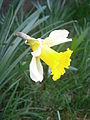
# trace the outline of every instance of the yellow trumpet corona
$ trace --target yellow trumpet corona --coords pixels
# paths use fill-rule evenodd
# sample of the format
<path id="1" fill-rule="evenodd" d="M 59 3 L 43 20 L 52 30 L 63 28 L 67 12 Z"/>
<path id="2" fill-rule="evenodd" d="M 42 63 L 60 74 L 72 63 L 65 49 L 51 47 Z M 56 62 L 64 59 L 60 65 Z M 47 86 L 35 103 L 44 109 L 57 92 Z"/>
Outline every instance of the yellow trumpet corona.
<path id="1" fill-rule="evenodd" d="M 70 59 L 72 52 L 68 47 L 67 50 L 68 51 L 57 53 L 59 52 L 57 52 L 49 47 L 47 47 L 49 46 L 42 43 L 41 53 L 40 56 L 37 56 L 46 63 L 51 69 L 51 75 L 53 75 L 53 80 L 55 81 L 61 77 L 61 74 L 62 76 L 65 72 L 65 68 L 68 69 L 70 65 L 71 59 Z M 31 40 L 32 41 L 28 41 L 26 42 L 30 45 L 33 50 L 33 51 L 37 50 L 40 45 L 41 44 L 37 41 L 33 41 Z"/>

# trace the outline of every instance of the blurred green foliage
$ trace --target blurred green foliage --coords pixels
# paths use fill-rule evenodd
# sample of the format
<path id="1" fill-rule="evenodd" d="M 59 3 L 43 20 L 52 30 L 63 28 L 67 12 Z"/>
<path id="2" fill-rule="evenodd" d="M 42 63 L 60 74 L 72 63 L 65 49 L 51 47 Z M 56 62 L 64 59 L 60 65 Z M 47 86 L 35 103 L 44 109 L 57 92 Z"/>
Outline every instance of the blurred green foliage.
<path id="1" fill-rule="evenodd" d="M 90 0 L 55 0 L 46 0 L 41 3 L 33 1 L 29 1 L 33 4 L 31 11 L 25 13 L 23 7 L 25 3 L 24 0 L 12 0 L 9 6 L 9 8 L 5 15 L 2 10 L 3 0 L 0 0 L 0 58 L 0 120 L 56 120 L 60 120 L 60 116 L 62 120 L 90 120 L 89 111 L 89 97 L 90 91 L 89 87 L 90 79 L 90 33 L 89 35 L 90 27 Z M 61 79 L 54 82 L 51 78 L 48 66 L 43 63 L 44 69 L 44 79 L 42 83 L 35 83 L 30 79 L 29 74 L 29 64 L 32 57 L 30 54 L 31 48 L 25 45 L 22 39 L 14 36 L 14 33 L 18 31 L 22 31 L 25 33 L 35 37 L 40 37 L 45 38 L 53 29 L 66 29 L 70 31 L 70 35 L 73 39 L 72 43 L 65 43 L 53 48 L 57 51 L 62 51 L 69 47 L 73 50 L 72 60 L 70 68 L 66 73 Z"/>

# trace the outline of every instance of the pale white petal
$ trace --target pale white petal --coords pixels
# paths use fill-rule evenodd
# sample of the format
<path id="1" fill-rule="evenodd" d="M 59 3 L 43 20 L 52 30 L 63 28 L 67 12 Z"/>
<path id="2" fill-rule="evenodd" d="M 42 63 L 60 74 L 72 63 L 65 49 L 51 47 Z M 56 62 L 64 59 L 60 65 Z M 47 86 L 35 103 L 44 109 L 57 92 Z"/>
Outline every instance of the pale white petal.
<path id="1" fill-rule="evenodd" d="M 31 52 L 32 55 L 36 57 L 39 56 L 40 56 L 41 52 L 42 42 L 40 41 L 43 41 L 39 38 L 36 40 L 38 40 L 40 44 L 39 48 L 35 51 Z"/>
<path id="2" fill-rule="evenodd" d="M 30 53 L 35 57 L 40 56 L 41 52 L 41 47 L 40 47 L 35 51 Z"/>
<path id="3" fill-rule="evenodd" d="M 67 38 L 67 37 L 69 33 L 67 30 L 63 29 L 64 30 L 55 30 L 50 33 L 49 37 L 47 37 L 47 38 L 43 40 L 43 44 L 45 44 L 49 46 L 50 47 L 54 46 L 55 45 L 56 45 L 66 42 L 72 41 L 72 39 Z"/>
<path id="4" fill-rule="evenodd" d="M 43 66 L 42 66 L 39 58 L 38 57 L 34 57 L 33 55 L 33 57 L 30 64 L 30 76 L 32 80 L 36 82 L 40 81 L 40 83 L 43 79 Z"/>

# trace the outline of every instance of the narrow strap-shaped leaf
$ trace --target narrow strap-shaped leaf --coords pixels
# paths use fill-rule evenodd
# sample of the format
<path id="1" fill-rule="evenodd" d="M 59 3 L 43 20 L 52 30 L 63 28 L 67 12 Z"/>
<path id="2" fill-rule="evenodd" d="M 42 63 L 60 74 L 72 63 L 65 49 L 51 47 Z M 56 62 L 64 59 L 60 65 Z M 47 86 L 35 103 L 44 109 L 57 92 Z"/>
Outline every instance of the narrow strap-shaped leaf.
<path id="1" fill-rule="evenodd" d="M 0 35 L 1 36 L 0 41 L 0 54 L 1 52 L 3 47 L 4 47 L 3 43 L 5 43 L 5 38 L 7 34 L 11 21 L 13 14 L 13 10 L 11 6 L 10 8 L 7 15 L 5 19 L 5 21 L 1 30 Z M 0 55 L 0 57 L 1 57 L 1 56 Z"/>
<path id="2" fill-rule="evenodd" d="M 1 9 L 3 1 L 4 0 L 0 0 L 0 9 Z"/>
<path id="3" fill-rule="evenodd" d="M 8 27 L 6 24 L 4 27 L 4 31 L 5 29 L 6 31 L 6 33 L 4 32 L 4 35 L 2 35 L 3 37 L 4 38 L 0 40 L 3 41 L 5 43 L 6 43 L 5 46 L 3 44 L 2 49 L 2 54 L 4 54 L 6 50 L 7 47 L 6 47 L 8 44 L 5 42 L 9 39 L 7 39 L 9 35 L 9 33 L 13 24 L 14 21 L 17 13 L 24 0 L 20 0 L 20 1 L 17 6 L 17 9 L 16 7 L 14 14 L 13 12 L 11 18 L 9 15 L 7 20 L 6 18 L 6 21 L 8 21 Z M 12 5 L 11 7 L 10 5 L 10 10 L 12 8 L 13 9 Z M 5 28 L 7 27 L 7 29 L 6 29 Z M 8 20 L 8 19 L 9 19 L 10 20 Z"/>
<path id="4" fill-rule="evenodd" d="M 9 67 L 6 71 L 4 71 L 0 77 L 0 84 L 2 84 L 2 83 L 9 74 L 18 63 L 29 51 L 31 49 L 29 48 L 27 49 L 14 61 Z"/>

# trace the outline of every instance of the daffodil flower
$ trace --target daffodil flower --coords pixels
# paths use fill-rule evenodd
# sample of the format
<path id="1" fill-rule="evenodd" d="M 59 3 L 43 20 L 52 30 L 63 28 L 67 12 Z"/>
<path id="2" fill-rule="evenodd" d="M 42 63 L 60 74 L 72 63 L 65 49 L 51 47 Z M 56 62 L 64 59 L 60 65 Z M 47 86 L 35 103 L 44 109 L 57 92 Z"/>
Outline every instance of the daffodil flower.
<path id="1" fill-rule="evenodd" d="M 30 45 L 31 49 L 32 47 L 33 52 L 31 52 L 32 56 L 33 56 L 31 61 L 30 64 L 30 76 L 32 80 L 36 82 L 40 81 L 40 83 L 43 79 L 43 67 L 40 61 L 40 59 L 46 63 L 51 69 L 51 75 L 54 77 L 52 77 L 54 81 L 55 81 L 61 77 L 61 74 L 62 76 L 65 72 L 65 69 L 68 69 L 70 65 L 71 59 L 70 59 L 72 52 L 68 47 L 67 50 L 68 51 L 57 53 L 59 52 L 57 52 L 51 48 L 50 47 L 66 42 L 72 41 L 72 39 L 67 38 L 67 37 L 69 33 L 67 30 L 55 30 L 50 33 L 49 37 L 48 37 L 44 39 L 39 38 L 37 39 L 33 38 L 29 36 L 24 33 L 20 32 L 17 32 L 16 35 L 23 38 L 24 40 L 25 38 L 25 43 L 29 45 Z"/>

